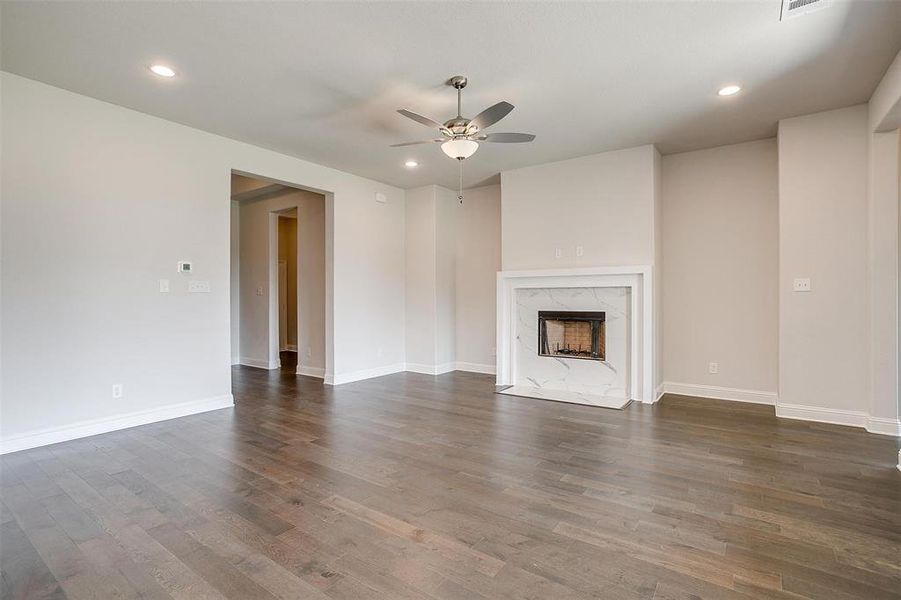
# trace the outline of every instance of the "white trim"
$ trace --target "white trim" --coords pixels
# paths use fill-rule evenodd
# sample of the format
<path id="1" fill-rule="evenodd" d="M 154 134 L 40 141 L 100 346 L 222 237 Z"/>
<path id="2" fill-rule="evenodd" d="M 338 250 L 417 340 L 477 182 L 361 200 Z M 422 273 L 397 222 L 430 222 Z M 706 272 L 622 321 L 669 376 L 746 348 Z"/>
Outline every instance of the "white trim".
<path id="1" fill-rule="evenodd" d="M 258 359 L 247 357 L 240 357 L 239 364 L 246 366 L 271 370 L 280 368 L 280 361 L 272 362 L 265 360 Z"/>
<path id="2" fill-rule="evenodd" d="M 325 369 L 320 367 L 315 367 L 298 365 L 296 369 L 296 375 L 306 376 L 324 379 L 325 375 Z"/>
<path id="3" fill-rule="evenodd" d="M 33 431 L 0 440 L 0 454 L 4 454 L 81 438 L 190 415 L 235 406 L 232 393 L 219 396 L 114 416 L 80 422 L 70 425 Z"/>
<path id="4" fill-rule="evenodd" d="M 515 363 L 513 338 L 515 330 L 515 290 L 523 288 L 603 287 L 629 287 L 631 294 L 631 323 L 628 397 L 647 403 L 656 402 L 654 380 L 655 368 L 655 328 L 653 267 L 649 265 L 620 266 L 512 271 L 498 271 L 497 276 L 497 340 L 496 385 L 513 385 L 515 381 Z"/>
<path id="5" fill-rule="evenodd" d="M 656 387 L 655 390 L 655 402 L 659 401 L 661 398 L 665 393 L 665 383 L 662 383 Z"/>
<path id="6" fill-rule="evenodd" d="M 297 352 L 298 352 L 297 345 L 293 344 L 288 344 L 286 345 L 280 349 L 280 351 Z"/>
<path id="7" fill-rule="evenodd" d="M 865 427 L 868 432 L 876 434 L 892 436 L 897 437 L 901 437 L 901 419 L 894 419 L 890 418 L 869 416 Z"/>
<path id="8" fill-rule="evenodd" d="M 401 372 L 405 371 L 405 363 L 397 363 L 392 365 L 387 365 L 379 367 L 351 372 L 336 374 L 332 376 L 326 375 L 325 379 L 325 383 L 329 385 L 338 385 L 382 376 Z"/>
<path id="9" fill-rule="evenodd" d="M 853 411 L 838 409 L 791 404 L 777 404 L 775 410 L 776 416 L 779 417 L 858 427 L 865 427 L 868 418 L 866 413 L 859 411 Z"/>
<path id="10" fill-rule="evenodd" d="M 487 374 L 496 374 L 496 366 L 492 364 L 485 364 L 465 362 L 455 362 L 455 370 L 467 372 Z"/>
<path id="11" fill-rule="evenodd" d="M 415 363 L 405 363 L 405 371 L 423 374 L 434 375 L 438 375 L 448 373 L 455 370 L 455 363 L 445 363 L 437 365 L 431 365 Z"/>
<path id="12" fill-rule="evenodd" d="M 768 405 L 776 405 L 778 398 L 777 393 L 758 390 L 754 390 L 705 385 L 670 382 L 663 382 L 662 387 L 663 392 L 673 394 L 705 398 L 753 403 Z"/>

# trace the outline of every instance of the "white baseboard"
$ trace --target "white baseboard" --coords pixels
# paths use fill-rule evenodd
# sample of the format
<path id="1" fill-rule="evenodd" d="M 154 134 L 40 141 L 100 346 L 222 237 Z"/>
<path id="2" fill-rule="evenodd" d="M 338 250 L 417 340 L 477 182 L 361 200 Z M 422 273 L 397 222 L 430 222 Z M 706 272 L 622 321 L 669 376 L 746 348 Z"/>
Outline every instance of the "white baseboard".
<path id="1" fill-rule="evenodd" d="M 401 372 L 405 370 L 405 363 L 396 363 L 396 364 L 351 372 L 335 374 L 331 376 L 327 375 L 324 380 L 325 384 L 332 385 L 339 385 L 343 384 Z"/>
<path id="2" fill-rule="evenodd" d="M 778 417 L 811 421 L 833 424 L 860 427 L 866 427 L 868 416 L 865 412 L 792 404 L 781 403 L 776 405 L 776 416 Z"/>
<path id="3" fill-rule="evenodd" d="M 668 393 L 714 399 L 735 401 L 771 405 L 776 405 L 778 398 L 777 392 L 772 392 L 704 385 L 679 383 L 675 382 L 663 382 L 662 387 L 664 393 Z"/>
<path id="4" fill-rule="evenodd" d="M 793 404 L 777 404 L 776 409 L 776 416 L 786 418 L 849 426 L 864 428 L 871 433 L 897 437 L 901 436 L 901 420 L 897 419 L 871 416 L 864 412 Z"/>
<path id="5" fill-rule="evenodd" d="M 225 395 L 136 412 L 80 422 L 70 425 L 33 431 L 0 440 L 0 454 L 4 454 L 81 438 L 190 415 L 235 406 L 232 394 Z"/>
<path id="6" fill-rule="evenodd" d="M 271 370 L 280 368 L 280 361 L 271 361 L 246 357 L 241 357 L 239 363 L 240 364 L 246 366 Z"/>
<path id="7" fill-rule="evenodd" d="M 317 378 L 324 379 L 325 375 L 325 369 L 323 368 L 307 366 L 298 365 L 296 369 L 296 375 L 308 376 Z"/>
<path id="8" fill-rule="evenodd" d="M 431 365 L 415 363 L 405 363 L 405 371 L 423 374 L 436 375 L 444 374 L 455 370 L 455 363 L 450 362 L 437 365 Z"/>
<path id="9" fill-rule="evenodd" d="M 887 435 L 897 437 L 901 437 L 901 419 L 897 419 L 878 417 L 868 416 L 865 427 L 868 432 L 883 435 Z"/>
<path id="10" fill-rule="evenodd" d="M 496 375 L 496 364 L 484 364 L 465 362 L 455 362 L 455 370 L 469 372 Z"/>
<path id="11" fill-rule="evenodd" d="M 665 393 L 664 383 L 662 383 L 656 387 L 654 397 L 654 403 L 658 402 Z"/>

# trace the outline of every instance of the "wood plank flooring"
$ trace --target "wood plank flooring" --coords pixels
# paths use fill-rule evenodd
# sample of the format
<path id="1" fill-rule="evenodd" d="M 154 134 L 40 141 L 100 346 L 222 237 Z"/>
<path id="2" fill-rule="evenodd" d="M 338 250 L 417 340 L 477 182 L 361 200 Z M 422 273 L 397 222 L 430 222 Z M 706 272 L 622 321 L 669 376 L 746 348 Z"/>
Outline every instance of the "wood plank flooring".
<path id="1" fill-rule="evenodd" d="M 233 375 L 237 407 L 3 456 L 0 491 L 2 598 L 302 599 L 479 599 L 483 598 L 668 600 L 754 598 L 901 599 L 901 474 L 894 467 L 898 441 L 854 429 L 777 419 L 769 407 L 669 396 L 653 407 L 635 404 L 618 411 L 493 394 L 493 377 L 459 372 L 437 377 L 404 373 L 328 389 L 315 379 L 236 366 Z"/>

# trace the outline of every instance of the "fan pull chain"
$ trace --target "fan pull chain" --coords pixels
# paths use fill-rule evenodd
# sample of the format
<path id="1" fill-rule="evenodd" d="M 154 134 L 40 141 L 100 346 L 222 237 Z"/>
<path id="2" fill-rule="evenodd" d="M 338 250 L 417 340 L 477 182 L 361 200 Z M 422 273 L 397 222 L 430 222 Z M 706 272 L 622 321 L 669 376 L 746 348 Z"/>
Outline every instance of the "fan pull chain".
<path id="1" fill-rule="evenodd" d="M 459 190 L 458 199 L 460 204 L 462 205 L 464 200 L 463 189 L 463 159 L 458 159 L 459 165 Z"/>

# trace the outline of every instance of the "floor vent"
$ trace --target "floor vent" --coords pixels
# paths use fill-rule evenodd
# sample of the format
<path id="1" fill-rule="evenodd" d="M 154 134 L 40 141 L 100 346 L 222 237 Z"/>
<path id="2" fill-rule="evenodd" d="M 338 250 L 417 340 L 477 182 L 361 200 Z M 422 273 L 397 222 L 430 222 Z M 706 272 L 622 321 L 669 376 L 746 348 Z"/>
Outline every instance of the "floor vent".
<path id="1" fill-rule="evenodd" d="M 790 18 L 810 13 L 826 7 L 830 2 L 830 0 L 783 0 L 780 20 L 784 20 Z"/>

